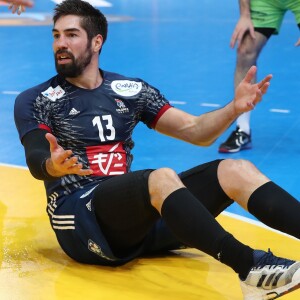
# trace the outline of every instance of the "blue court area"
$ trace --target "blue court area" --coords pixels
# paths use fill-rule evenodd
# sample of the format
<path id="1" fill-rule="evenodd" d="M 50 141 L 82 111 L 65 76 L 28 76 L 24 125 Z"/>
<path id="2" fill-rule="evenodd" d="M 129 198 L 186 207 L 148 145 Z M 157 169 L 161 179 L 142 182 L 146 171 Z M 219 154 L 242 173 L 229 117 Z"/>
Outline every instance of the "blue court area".
<path id="1" fill-rule="evenodd" d="M 233 77 L 236 53 L 229 46 L 230 38 L 239 14 L 237 1 L 195 0 L 142 0 L 114 0 L 112 1 L 91 1 L 107 15 L 109 22 L 109 35 L 100 58 L 101 68 L 130 76 L 142 78 L 161 90 L 174 106 L 194 114 L 200 114 L 225 105 L 233 96 Z M 263 101 L 252 114 L 253 149 L 230 155 L 221 154 L 217 152 L 218 145 L 226 139 L 233 126 L 210 147 L 201 148 L 159 135 L 142 124 L 136 129 L 133 169 L 170 167 L 179 172 L 204 162 L 218 158 L 243 158 L 251 160 L 268 176 L 300 200 L 300 146 L 298 138 L 300 131 L 300 73 L 299 49 L 294 46 L 299 34 L 293 14 L 287 13 L 279 36 L 273 36 L 261 55 L 259 62 L 259 79 L 271 72 L 274 76 L 270 89 Z M 18 138 L 13 119 L 13 111 L 14 99 L 19 92 L 48 79 L 55 74 L 53 55 L 52 51 L 51 16 L 55 2 L 50 0 L 36 1 L 36 6 L 20 16 L 12 15 L 2 3 L 0 7 L 0 74 L 0 163 L 25 167 L 24 153 Z M 251 217 L 235 205 L 227 210 L 243 216 Z"/>

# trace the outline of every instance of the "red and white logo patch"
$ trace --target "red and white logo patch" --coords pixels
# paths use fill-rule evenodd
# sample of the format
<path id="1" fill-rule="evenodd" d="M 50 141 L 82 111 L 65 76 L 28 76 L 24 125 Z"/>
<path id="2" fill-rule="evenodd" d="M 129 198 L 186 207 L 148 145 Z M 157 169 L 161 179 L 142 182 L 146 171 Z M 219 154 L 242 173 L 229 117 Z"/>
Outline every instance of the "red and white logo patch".
<path id="1" fill-rule="evenodd" d="M 100 176 L 108 176 L 125 174 L 127 172 L 126 159 L 126 153 L 124 149 L 122 143 L 115 143 L 117 144 L 112 144 L 96 146 L 92 146 L 86 147 L 86 151 L 90 167 L 94 171 L 93 175 Z"/>

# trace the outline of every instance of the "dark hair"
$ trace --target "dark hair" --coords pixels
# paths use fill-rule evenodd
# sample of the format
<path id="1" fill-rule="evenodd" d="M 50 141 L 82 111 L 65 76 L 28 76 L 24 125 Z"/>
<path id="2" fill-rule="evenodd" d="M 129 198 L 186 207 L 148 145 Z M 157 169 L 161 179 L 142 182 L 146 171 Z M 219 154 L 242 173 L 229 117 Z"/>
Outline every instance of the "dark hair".
<path id="1" fill-rule="evenodd" d="M 54 9 L 53 21 L 54 25 L 60 17 L 69 15 L 73 15 L 81 17 L 80 25 L 81 25 L 83 29 L 87 32 L 88 39 L 90 40 L 98 34 L 102 35 L 103 39 L 103 44 L 107 37 L 108 26 L 106 17 L 104 16 L 102 12 L 94 7 L 89 3 L 85 1 L 79 0 L 64 0 L 63 2 L 57 5 Z"/>

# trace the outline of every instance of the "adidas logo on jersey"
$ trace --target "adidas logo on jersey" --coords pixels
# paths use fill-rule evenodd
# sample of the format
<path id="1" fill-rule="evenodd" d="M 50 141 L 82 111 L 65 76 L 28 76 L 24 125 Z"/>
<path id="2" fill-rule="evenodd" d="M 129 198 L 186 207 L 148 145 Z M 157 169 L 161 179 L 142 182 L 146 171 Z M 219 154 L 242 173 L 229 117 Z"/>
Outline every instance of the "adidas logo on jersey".
<path id="1" fill-rule="evenodd" d="M 69 113 L 69 115 L 76 115 L 80 113 L 80 111 L 78 111 L 74 108 L 72 108 Z"/>

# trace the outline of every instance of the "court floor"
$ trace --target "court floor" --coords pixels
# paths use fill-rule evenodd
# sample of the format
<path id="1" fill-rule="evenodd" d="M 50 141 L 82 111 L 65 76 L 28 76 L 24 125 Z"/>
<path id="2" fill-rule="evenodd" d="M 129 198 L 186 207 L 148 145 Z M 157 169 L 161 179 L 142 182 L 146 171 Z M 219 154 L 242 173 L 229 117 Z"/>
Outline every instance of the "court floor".
<path id="1" fill-rule="evenodd" d="M 67 257 L 60 249 L 52 231 L 46 215 L 46 202 L 42 183 L 32 178 L 27 170 L 22 147 L 19 142 L 13 119 L 13 106 L 16 95 L 23 90 L 48 79 L 55 73 L 51 45 L 51 13 L 56 1 L 37 1 L 34 8 L 19 17 L 8 13 L 4 3 L 0 1 L 0 69 L 0 181 L 0 299 L 8 300 L 115 299 L 196 299 L 237 300 L 242 298 L 237 276 L 227 267 L 195 249 L 180 250 L 165 256 L 141 258 L 122 267 L 111 268 L 78 264 Z M 107 15 L 109 22 L 109 36 L 101 55 L 100 64 L 104 69 L 144 79 L 160 89 L 175 106 L 196 115 L 226 104 L 233 96 L 233 79 L 235 51 L 229 48 L 229 40 L 238 16 L 237 1 L 195 0 L 124 0 L 106 1 L 94 0 L 90 2 L 98 6 Z M 259 63 L 259 78 L 268 73 L 274 74 L 270 89 L 264 100 L 252 114 L 253 149 L 234 154 L 228 157 L 249 159 L 273 180 L 286 189 L 299 200 L 300 196 L 299 182 L 300 150 L 298 138 L 300 130 L 299 48 L 293 47 L 299 35 L 293 15 L 287 12 L 279 35 L 272 37 L 262 54 Z M 228 156 L 217 152 L 218 145 L 228 136 L 234 125 L 211 147 L 201 148 L 159 135 L 140 124 L 135 131 L 134 169 L 170 166 L 179 172 L 203 162 Z M 253 247 L 266 250 L 270 247 L 275 254 L 299 260 L 300 244 L 298 240 L 271 230 L 263 226 L 253 217 L 234 204 L 218 217 L 220 223 L 242 241 Z M 281 299 L 300 299 L 300 290 Z"/>

